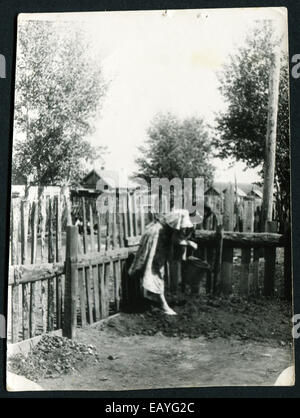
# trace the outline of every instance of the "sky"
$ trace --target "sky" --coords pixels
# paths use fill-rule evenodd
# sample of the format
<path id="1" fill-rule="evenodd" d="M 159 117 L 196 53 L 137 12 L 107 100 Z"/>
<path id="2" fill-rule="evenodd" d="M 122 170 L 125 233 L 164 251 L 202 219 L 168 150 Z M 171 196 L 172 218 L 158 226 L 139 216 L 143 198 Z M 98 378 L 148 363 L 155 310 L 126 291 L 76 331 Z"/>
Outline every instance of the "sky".
<path id="1" fill-rule="evenodd" d="M 136 170 L 135 159 L 139 154 L 137 148 L 146 138 L 148 126 L 156 113 L 170 111 L 182 118 L 193 116 L 201 116 L 209 124 L 213 124 L 216 113 L 226 107 L 218 90 L 217 73 L 235 50 L 237 46 L 243 44 L 247 30 L 252 26 L 255 20 L 268 18 L 275 19 L 279 27 L 286 25 L 286 13 L 284 8 L 252 8 L 250 9 L 238 9 L 124 12 L 111 12 L 51 14 L 51 19 L 67 19 L 84 28 L 92 53 L 100 58 L 104 76 L 111 81 L 107 94 L 104 100 L 100 117 L 95 122 L 95 131 L 89 139 L 93 145 L 107 145 L 109 153 L 105 157 L 105 167 L 110 170 L 123 171 L 130 175 Z M 213 158 L 212 162 L 216 167 L 215 179 L 233 181 L 235 174 L 239 182 L 254 182 L 259 180 L 256 170 L 245 170 L 245 164 L 235 163 L 232 169 L 228 169 L 228 162 Z M 49 18 L 49 14 L 45 15 L 38 14 L 35 18 L 40 19 Z M 25 18 L 32 15 L 20 15 Z M 98 161 L 94 167 L 100 166 Z"/>

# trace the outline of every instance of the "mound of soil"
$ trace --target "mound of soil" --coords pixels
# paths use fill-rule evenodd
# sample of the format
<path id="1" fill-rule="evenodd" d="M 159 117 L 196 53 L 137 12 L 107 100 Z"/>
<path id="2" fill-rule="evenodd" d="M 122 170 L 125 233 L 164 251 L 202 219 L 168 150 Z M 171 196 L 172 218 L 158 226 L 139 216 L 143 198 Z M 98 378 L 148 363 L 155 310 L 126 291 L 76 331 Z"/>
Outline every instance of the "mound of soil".
<path id="1" fill-rule="evenodd" d="M 221 337 L 225 338 L 233 336 L 244 340 L 269 341 L 282 346 L 291 343 L 291 313 L 287 303 L 279 300 L 270 300 L 263 298 L 247 300 L 234 296 L 230 298 L 210 297 L 205 295 L 195 296 L 179 295 L 167 297 L 170 305 L 177 313 L 176 317 L 165 315 L 153 304 L 148 306 L 146 311 L 139 313 L 124 313 L 110 319 L 107 323 L 99 325 L 100 329 L 108 329 L 122 336 L 139 335 L 154 335 L 158 333 L 171 337 L 196 338 L 203 336 L 210 338 Z"/>
<path id="2" fill-rule="evenodd" d="M 91 345 L 84 344 L 76 342 L 67 338 L 55 336 L 44 335 L 39 342 L 28 355 L 18 354 L 10 357 L 8 361 L 8 370 L 16 374 L 24 376 L 29 379 L 35 381 L 39 381 L 44 378 L 55 378 L 61 375 L 71 373 L 79 368 L 98 363 L 99 357 L 95 347 Z"/>

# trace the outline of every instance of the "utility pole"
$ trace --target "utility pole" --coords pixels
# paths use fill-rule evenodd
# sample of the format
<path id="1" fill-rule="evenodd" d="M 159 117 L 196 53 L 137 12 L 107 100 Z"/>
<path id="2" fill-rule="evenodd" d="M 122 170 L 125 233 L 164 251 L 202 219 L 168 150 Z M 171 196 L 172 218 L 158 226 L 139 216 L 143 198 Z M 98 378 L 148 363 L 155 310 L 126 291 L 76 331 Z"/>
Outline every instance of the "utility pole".
<path id="1" fill-rule="evenodd" d="M 275 160 L 276 156 L 276 145 L 277 123 L 279 89 L 280 69 L 280 54 L 279 47 L 276 46 L 271 56 L 271 60 L 269 82 L 268 118 L 267 123 L 267 131 L 265 148 L 264 171 L 264 184 L 263 191 L 262 214 L 262 227 L 263 231 L 266 231 L 266 226 L 268 221 L 272 221 L 273 198 L 274 188 Z M 273 31 L 275 30 L 273 25 Z"/>

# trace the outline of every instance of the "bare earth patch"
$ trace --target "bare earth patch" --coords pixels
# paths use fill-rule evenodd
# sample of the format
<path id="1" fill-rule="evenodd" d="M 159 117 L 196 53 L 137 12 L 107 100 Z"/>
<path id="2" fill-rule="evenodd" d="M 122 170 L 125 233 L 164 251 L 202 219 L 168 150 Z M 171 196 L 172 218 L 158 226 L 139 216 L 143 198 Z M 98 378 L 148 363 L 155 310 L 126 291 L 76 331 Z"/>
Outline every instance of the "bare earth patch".
<path id="1" fill-rule="evenodd" d="M 286 304 L 277 300 L 271 301 L 260 299 L 248 302 L 237 298 L 226 300 L 202 296 L 197 298 L 175 296 L 171 302 L 172 307 L 179 313 L 176 317 L 168 317 L 161 314 L 157 309 L 152 307 L 145 312 L 135 313 L 123 313 L 94 328 L 78 329 L 76 341 L 83 344 L 90 344 L 97 349 L 98 362 L 92 365 L 85 364 L 69 374 L 55 378 L 40 379 L 39 384 L 47 390 L 120 390 L 212 386 L 273 385 L 282 370 L 291 365 L 292 356 L 290 312 Z"/>

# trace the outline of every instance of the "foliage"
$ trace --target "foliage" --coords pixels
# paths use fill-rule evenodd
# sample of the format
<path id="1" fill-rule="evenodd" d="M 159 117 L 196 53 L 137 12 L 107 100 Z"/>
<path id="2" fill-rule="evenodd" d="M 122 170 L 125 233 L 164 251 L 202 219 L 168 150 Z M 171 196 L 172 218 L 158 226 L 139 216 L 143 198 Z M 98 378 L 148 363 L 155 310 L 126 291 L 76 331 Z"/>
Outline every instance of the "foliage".
<path id="1" fill-rule="evenodd" d="M 228 63 L 224 66 L 223 71 L 219 74 L 220 90 L 228 108 L 217 116 L 216 138 L 215 143 L 218 150 L 218 154 L 221 158 L 232 157 L 245 162 L 250 167 L 260 167 L 264 159 L 265 143 L 267 128 L 268 104 L 268 90 L 270 66 L 275 43 L 272 39 L 270 26 L 264 23 L 264 27 L 259 24 L 249 33 L 244 46 L 239 48 L 237 53 L 231 56 Z M 289 149 L 289 103 L 288 64 L 286 54 L 282 52 L 281 63 L 277 131 L 277 146 L 276 151 L 275 186 L 278 210 L 287 213 L 290 202 L 290 172 Z M 263 178 L 263 171 L 260 172 Z"/>
<path id="2" fill-rule="evenodd" d="M 16 82 L 15 87 L 14 145 L 13 154 L 13 179 L 19 176 L 30 176 L 35 184 L 47 184 L 76 183 L 83 172 L 82 163 L 83 159 L 95 159 L 104 148 L 94 149 L 85 138 L 93 130 L 92 121 L 100 108 L 101 100 L 105 94 L 107 86 L 104 80 L 99 62 L 91 57 L 82 31 L 65 23 L 32 20 L 20 23 L 18 33 Z"/>
<path id="3" fill-rule="evenodd" d="M 148 130 L 148 137 L 145 144 L 138 149 L 142 155 L 136 161 L 139 168 L 137 175 L 149 181 L 152 177 L 172 179 L 176 177 L 181 179 L 186 178 L 190 178 L 203 177 L 207 185 L 211 181 L 213 174 L 213 167 L 209 161 L 212 146 L 209 137 L 208 130 L 201 118 L 192 117 L 187 119 L 181 120 L 171 113 L 165 114 L 158 114 L 153 120 Z"/>

